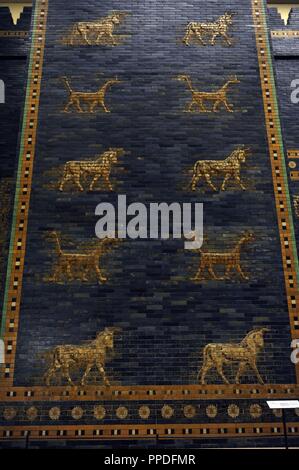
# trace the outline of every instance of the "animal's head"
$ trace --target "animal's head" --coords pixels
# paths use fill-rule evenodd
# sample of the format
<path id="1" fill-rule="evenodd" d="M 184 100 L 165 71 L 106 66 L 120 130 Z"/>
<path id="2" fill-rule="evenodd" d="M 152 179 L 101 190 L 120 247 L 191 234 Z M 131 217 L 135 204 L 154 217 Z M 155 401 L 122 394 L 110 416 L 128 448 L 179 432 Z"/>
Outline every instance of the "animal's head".
<path id="1" fill-rule="evenodd" d="M 114 78 L 112 78 L 108 80 L 110 86 L 111 85 L 122 83 L 121 80 L 120 80 L 116 77 Z"/>
<path id="2" fill-rule="evenodd" d="M 124 155 L 130 153 L 121 148 L 110 148 L 108 152 L 107 152 L 109 159 L 112 163 L 117 163 L 118 159 Z"/>
<path id="3" fill-rule="evenodd" d="M 114 345 L 114 335 L 121 332 L 121 330 L 120 328 L 112 327 L 106 327 L 104 331 L 98 333 L 97 335 L 97 339 L 101 339 L 103 341 L 103 345 L 107 348 L 109 349 L 113 349 Z"/>
<path id="4" fill-rule="evenodd" d="M 249 231 L 245 231 L 247 232 L 244 232 L 243 237 L 243 241 L 247 243 L 253 242 L 255 240 L 255 236 L 253 232 Z"/>
<path id="5" fill-rule="evenodd" d="M 109 16 L 110 19 L 113 24 L 118 25 L 123 21 L 124 17 L 128 15 L 128 13 L 122 12 L 112 12 Z"/>
<path id="6" fill-rule="evenodd" d="M 238 157 L 239 162 L 244 163 L 245 163 L 246 159 L 251 153 L 251 149 L 249 148 L 239 147 L 238 150 L 237 159 Z"/>
<path id="7" fill-rule="evenodd" d="M 55 239 L 60 235 L 59 232 L 52 230 L 53 231 L 46 232 L 46 234 L 44 236 L 46 240 L 53 240 Z"/>
<path id="8" fill-rule="evenodd" d="M 181 74 L 177 76 L 173 79 L 180 81 L 188 81 L 189 77 L 186 75 Z"/>
<path id="9" fill-rule="evenodd" d="M 252 339 L 257 346 L 261 348 L 264 346 L 264 334 L 271 331 L 270 330 L 270 329 L 263 327 L 264 328 L 257 329 L 252 332 Z"/>
<path id="10" fill-rule="evenodd" d="M 228 83 L 233 84 L 239 84 L 240 82 L 240 81 L 235 74 L 234 76 L 230 76 L 228 79 Z"/>
<path id="11" fill-rule="evenodd" d="M 231 12 L 232 13 L 226 12 L 223 16 L 223 18 L 226 24 L 231 25 L 233 21 L 233 17 L 235 14 Z"/>
<path id="12" fill-rule="evenodd" d="M 100 250 L 102 253 L 106 253 L 110 251 L 111 250 L 113 246 L 118 245 L 121 241 L 121 239 L 115 237 L 115 234 L 111 234 L 111 236 L 108 236 L 102 239 L 100 243 Z"/>

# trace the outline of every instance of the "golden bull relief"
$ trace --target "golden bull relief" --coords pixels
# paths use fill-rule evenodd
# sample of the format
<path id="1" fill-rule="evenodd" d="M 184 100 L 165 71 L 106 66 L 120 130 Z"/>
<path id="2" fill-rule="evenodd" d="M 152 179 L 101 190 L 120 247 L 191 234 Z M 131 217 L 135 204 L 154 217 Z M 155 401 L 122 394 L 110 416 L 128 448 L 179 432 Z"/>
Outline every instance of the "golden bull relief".
<path id="1" fill-rule="evenodd" d="M 101 266 L 102 257 L 109 252 L 112 246 L 119 243 L 119 239 L 113 238 L 106 238 L 92 243 L 88 246 L 75 251 L 66 251 L 62 249 L 59 234 L 55 231 L 48 233 L 48 238 L 52 239 L 55 243 L 56 255 L 56 260 L 53 267 L 53 272 L 51 276 L 44 279 L 45 281 L 58 283 L 67 282 L 71 282 L 75 280 L 86 281 L 86 282 L 91 281 L 95 277 L 99 283 L 104 283 L 107 281 L 107 277 L 103 274 Z"/>
<path id="2" fill-rule="evenodd" d="M 110 113 L 111 111 L 107 107 L 105 103 L 105 98 L 107 91 L 112 85 L 117 84 L 122 82 L 116 78 L 107 80 L 97 91 L 93 92 L 74 91 L 71 86 L 69 81 L 67 77 L 61 77 L 64 83 L 69 95 L 68 101 L 64 109 L 64 112 L 70 112 L 71 106 L 76 112 L 81 113 L 87 112 L 94 113 L 96 108 L 98 107 L 102 108 L 105 113 Z M 82 105 L 86 106 L 83 110 Z"/>
<path id="3" fill-rule="evenodd" d="M 253 233 L 249 232 L 245 232 L 236 243 L 234 247 L 229 251 L 222 252 L 212 251 L 203 251 L 202 249 L 194 250 L 200 254 L 200 261 L 198 269 L 195 275 L 192 279 L 194 281 L 199 281 L 205 279 L 204 274 L 207 269 L 208 274 L 208 279 L 215 280 L 228 280 L 232 279 L 234 270 L 242 280 L 249 280 L 249 276 L 244 273 L 241 266 L 241 252 L 244 246 L 248 243 L 253 242 L 255 238 Z M 224 275 L 220 276 L 216 274 L 214 268 L 217 266 L 223 266 L 225 269 Z"/>
<path id="4" fill-rule="evenodd" d="M 225 39 L 227 45 L 231 47 L 232 42 L 228 35 L 228 31 L 233 22 L 234 13 L 226 13 L 219 17 L 217 21 L 213 22 L 199 23 L 201 22 L 190 22 L 187 26 L 186 33 L 183 42 L 186 46 L 189 46 L 191 40 L 198 40 L 204 47 L 206 44 L 203 39 L 210 37 L 210 45 L 214 46 L 216 41 L 217 37 Z"/>
<path id="5" fill-rule="evenodd" d="M 120 157 L 127 153 L 124 149 L 120 148 L 115 149 L 111 148 L 98 156 L 94 159 L 91 160 L 71 161 L 66 162 L 64 166 L 62 178 L 59 185 L 59 191 L 65 191 L 65 186 L 70 184 L 75 187 L 84 192 L 83 181 L 86 182 L 87 178 L 91 178 L 88 187 L 89 191 L 95 190 L 95 186 L 99 180 L 102 180 L 109 191 L 113 191 L 113 187 L 110 180 L 110 176 L 113 165 L 117 164 Z"/>
<path id="6" fill-rule="evenodd" d="M 184 112 L 192 112 L 195 107 L 197 112 L 205 113 L 209 112 L 218 112 L 220 107 L 224 106 L 227 112 L 231 113 L 235 112 L 233 109 L 233 105 L 229 103 L 227 95 L 231 85 L 240 83 L 240 80 L 235 76 L 229 77 L 228 79 L 222 87 L 216 91 L 212 92 L 206 92 L 195 90 L 193 86 L 189 75 L 179 75 L 175 78 L 179 81 L 186 82 L 187 85 L 192 95 L 192 99 Z M 211 110 L 206 107 L 206 102 L 211 103 L 213 106 Z"/>
<path id="7" fill-rule="evenodd" d="M 198 379 L 201 384 L 205 384 L 205 378 L 208 372 L 214 367 L 225 383 L 229 385 L 229 382 L 224 374 L 223 369 L 224 365 L 239 362 L 239 367 L 234 382 L 235 384 L 239 384 L 241 376 L 244 375 L 245 371 L 250 368 L 254 371 L 260 384 L 265 384 L 257 368 L 257 360 L 258 354 L 264 349 L 264 334 L 270 331 L 268 328 L 258 328 L 249 332 L 240 343 L 210 343 L 205 346 L 203 352 L 203 363 L 198 375 Z"/>
<path id="8" fill-rule="evenodd" d="M 250 148 L 239 147 L 230 154 L 227 158 L 222 161 L 214 160 L 199 160 L 194 164 L 191 186 L 192 191 L 195 191 L 198 183 L 202 180 L 214 191 L 218 191 L 211 178 L 214 176 L 223 178 L 220 190 L 225 191 L 229 180 L 234 181 L 242 190 L 246 189 L 240 178 L 240 173 L 242 164 L 245 164 L 247 158 L 250 153 Z"/>
<path id="9" fill-rule="evenodd" d="M 115 29 L 119 27 L 129 13 L 125 12 L 112 12 L 108 15 L 98 20 L 90 21 L 83 21 L 75 23 L 67 37 L 63 38 L 63 43 L 67 45 L 98 45 L 108 45 L 115 46 L 121 44 L 126 36 L 122 35 L 115 35 Z"/>
<path id="10" fill-rule="evenodd" d="M 95 339 L 88 342 L 82 345 L 57 345 L 54 349 L 43 354 L 44 357 L 48 359 L 50 365 L 44 376 L 44 379 L 47 386 L 51 386 L 51 380 L 59 373 L 68 381 L 69 385 L 75 386 L 70 374 L 70 370 L 75 367 L 79 369 L 85 369 L 80 382 L 80 385 L 84 386 L 89 375 L 94 366 L 103 380 L 104 385 L 109 387 L 110 383 L 105 371 L 105 366 L 108 350 L 113 351 L 114 347 L 114 335 L 120 332 L 120 328 L 109 327 L 98 333 Z"/>

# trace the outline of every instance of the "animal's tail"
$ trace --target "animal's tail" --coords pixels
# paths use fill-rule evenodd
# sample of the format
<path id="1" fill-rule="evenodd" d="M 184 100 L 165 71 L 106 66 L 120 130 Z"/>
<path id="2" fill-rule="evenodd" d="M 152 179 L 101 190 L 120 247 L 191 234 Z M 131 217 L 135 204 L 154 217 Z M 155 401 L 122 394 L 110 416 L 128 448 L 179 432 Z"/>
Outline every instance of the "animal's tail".
<path id="1" fill-rule="evenodd" d="M 66 76 L 62 76 L 64 77 L 61 77 L 64 83 L 66 88 L 70 95 L 73 91 L 70 85 L 68 78 Z"/>

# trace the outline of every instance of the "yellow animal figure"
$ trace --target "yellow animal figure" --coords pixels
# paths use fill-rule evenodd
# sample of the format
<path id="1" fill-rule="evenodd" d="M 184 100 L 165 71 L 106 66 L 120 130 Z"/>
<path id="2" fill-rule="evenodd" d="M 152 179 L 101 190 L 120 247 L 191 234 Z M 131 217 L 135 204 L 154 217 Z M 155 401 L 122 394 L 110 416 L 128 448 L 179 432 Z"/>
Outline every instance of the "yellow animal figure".
<path id="1" fill-rule="evenodd" d="M 231 153 L 227 158 L 222 161 L 214 160 L 199 160 L 194 164 L 191 186 L 192 191 L 195 191 L 197 185 L 200 180 L 203 179 L 213 191 L 218 191 L 212 181 L 212 176 L 223 176 L 223 181 L 221 187 L 221 191 L 225 191 L 228 182 L 231 178 L 239 185 L 242 190 L 246 189 L 240 178 L 241 165 L 246 162 L 246 159 L 250 152 L 250 149 L 242 148 L 238 148 Z"/>
<path id="2" fill-rule="evenodd" d="M 64 187 L 66 183 L 71 182 L 77 186 L 80 191 L 85 191 L 81 183 L 81 178 L 88 176 L 92 177 L 89 187 L 90 191 L 94 190 L 95 185 L 101 177 L 110 191 L 114 191 L 110 179 L 110 175 L 113 165 L 117 163 L 119 158 L 126 152 L 121 148 L 116 149 L 110 149 L 104 152 L 93 160 L 71 161 L 66 162 L 64 166 L 63 176 L 59 188 L 60 191 L 64 191 Z"/>
<path id="3" fill-rule="evenodd" d="M 110 111 L 105 104 L 105 96 L 107 91 L 112 85 L 117 84 L 122 82 L 116 78 L 107 80 L 103 86 L 99 88 L 99 90 L 95 92 L 87 92 L 73 91 L 70 85 L 69 81 L 67 77 L 62 77 L 69 95 L 69 99 L 64 109 L 64 112 L 69 112 L 69 109 L 72 105 L 78 113 L 82 113 L 86 111 L 82 110 L 81 104 L 85 104 L 89 110 L 87 112 L 94 113 L 97 106 L 102 107 L 105 113 L 109 113 Z"/>
<path id="4" fill-rule="evenodd" d="M 231 251 L 223 252 L 206 252 L 201 250 L 203 249 L 196 250 L 200 255 L 200 261 L 198 270 L 196 274 L 191 280 L 198 281 L 204 279 L 202 276 L 206 269 L 209 273 L 210 279 L 217 280 L 231 279 L 232 275 L 231 271 L 234 269 L 243 280 L 249 280 L 249 276 L 244 273 L 241 267 L 241 251 L 244 245 L 255 240 L 254 233 L 249 232 L 245 232 L 240 238 L 233 249 Z M 215 274 L 214 267 L 218 265 L 221 265 L 225 267 L 225 271 L 224 276 L 220 277 Z"/>
<path id="5" fill-rule="evenodd" d="M 206 92 L 198 91 L 194 89 L 190 77 L 187 75 L 178 75 L 177 80 L 186 82 L 190 91 L 192 95 L 192 100 L 188 106 L 186 112 L 192 112 L 194 106 L 199 112 L 217 112 L 222 104 L 226 109 L 228 113 L 233 113 L 233 105 L 228 102 L 227 94 L 230 86 L 233 84 L 239 84 L 240 82 L 236 76 L 229 78 L 226 82 L 221 88 L 214 92 Z M 212 110 L 205 108 L 205 102 L 209 102 L 213 104 Z"/>
<path id="6" fill-rule="evenodd" d="M 223 37 L 228 45 L 231 46 L 232 44 L 230 39 L 228 36 L 228 30 L 232 23 L 234 14 L 232 13 L 225 13 L 224 15 L 220 16 L 218 20 L 214 22 L 198 23 L 200 22 L 190 22 L 187 26 L 186 34 L 183 41 L 188 47 L 190 44 L 190 39 L 194 38 L 198 39 L 203 45 L 207 45 L 204 41 L 205 36 L 211 36 L 210 44 L 215 46 L 215 41 L 218 36 Z"/>
<path id="7" fill-rule="evenodd" d="M 99 20 L 92 21 L 78 22 L 74 24 L 71 35 L 70 44 L 73 45 L 75 39 L 79 36 L 86 44 L 90 45 L 95 44 L 99 44 L 104 41 L 105 41 L 113 45 L 117 45 L 114 33 L 115 27 L 119 26 L 124 17 L 128 14 L 126 13 L 120 13 L 114 12 L 109 15 Z"/>
<path id="8" fill-rule="evenodd" d="M 235 362 L 239 362 L 239 367 L 235 379 L 235 384 L 240 384 L 240 378 L 245 372 L 247 368 L 251 368 L 255 373 L 260 384 L 265 384 L 258 370 L 256 362 L 258 354 L 264 349 L 264 340 L 263 335 L 271 330 L 267 328 L 258 328 L 249 332 L 240 343 L 210 343 L 205 346 L 203 352 L 203 365 L 199 372 L 198 377 L 200 383 L 205 384 L 205 378 L 210 369 L 215 368 L 225 383 L 230 384 L 223 372 L 223 365 Z"/>
<path id="9" fill-rule="evenodd" d="M 47 386 L 50 386 L 51 380 L 58 372 L 67 379 L 68 383 L 73 386 L 75 385 L 70 375 L 70 369 L 75 366 L 78 368 L 85 368 L 85 370 L 81 380 L 80 385 L 84 386 L 89 375 L 93 367 L 97 368 L 99 374 L 102 378 L 105 385 L 109 387 L 110 383 L 105 371 L 105 365 L 107 353 L 107 350 L 114 350 L 114 335 L 120 332 L 119 328 L 110 327 L 98 333 L 95 340 L 90 341 L 86 344 L 82 345 L 60 345 L 55 347 L 54 350 L 46 352 L 46 356 L 50 358 L 50 366 L 44 377 L 45 382 Z"/>
<path id="10" fill-rule="evenodd" d="M 81 252 L 67 252 L 62 249 L 59 237 L 57 232 L 55 230 L 49 234 L 55 242 L 56 246 L 56 252 L 57 258 L 52 276 L 47 280 L 51 282 L 59 282 L 66 281 L 70 282 L 76 279 L 80 279 L 82 281 L 89 281 L 90 277 L 95 274 L 99 283 L 104 283 L 107 281 L 107 277 L 102 273 L 100 266 L 101 258 L 108 250 L 111 245 L 114 245 L 120 241 L 114 238 L 106 238 L 98 242 L 97 246 L 94 247 Z"/>

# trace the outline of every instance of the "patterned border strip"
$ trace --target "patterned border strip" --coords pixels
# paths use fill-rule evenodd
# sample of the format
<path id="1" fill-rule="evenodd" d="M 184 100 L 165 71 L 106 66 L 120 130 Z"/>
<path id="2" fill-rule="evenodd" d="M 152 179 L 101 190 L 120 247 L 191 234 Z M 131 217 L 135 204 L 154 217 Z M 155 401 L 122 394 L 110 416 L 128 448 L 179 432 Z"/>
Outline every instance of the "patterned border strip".
<path id="1" fill-rule="evenodd" d="M 29 37 L 29 31 L 0 31 L 0 39 L 1 37 L 18 38 L 25 38 Z"/>
<path id="2" fill-rule="evenodd" d="M 298 311 L 298 261 L 292 216 L 291 204 L 288 189 L 288 184 L 286 166 L 282 141 L 281 128 L 275 86 L 269 42 L 267 31 L 265 7 L 264 0 L 252 0 L 252 4 L 253 16 L 256 34 L 256 43 L 257 47 L 262 91 L 263 95 L 265 117 L 271 163 L 279 229 L 284 270 L 285 282 L 290 324 L 291 335 L 293 339 L 299 338 Z M 295 366 L 296 371 L 297 383 L 299 382 L 299 365 Z"/>
<path id="3" fill-rule="evenodd" d="M 297 168 L 297 164 L 296 159 L 299 159 L 299 150 L 295 149 L 291 149 L 293 150 L 288 150 L 289 168 L 293 171 L 290 171 L 290 177 L 292 181 L 299 181 L 299 171 L 294 169 Z"/>
<path id="4" fill-rule="evenodd" d="M 74 426 L 70 425 L 44 426 L 27 426 L 22 428 L 15 426 L 0 426 L 0 440 L 11 439 L 24 439 L 30 431 L 30 440 L 37 439 L 78 439 L 107 439 L 112 440 L 123 439 L 168 438 L 189 438 L 187 439 L 222 437 L 256 437 L 283 436 L 283 428 L 281 424 L 273 422 L 260 424 L 256 423 L 252 424 L 245 423 L 235 424 L 222 423 L 212 424 L 195 424 L 189 425 L 181 424 L 123 425 L 103 425 L 99 426 L 85 425 Z M 289 435 L 299 436 L 299 422 L 287 423 L 287 430 Z"/>
<path id="5" fill-rule="evenodd" d="M 1 398 L 11 401 L 22 395 L 25 400 L 37 399 L 52 400 L 55 396 L 59 398 L 83 400 L 92 395 L 92 399 L 98 399 L 108 393 L 103 387 L 87 387 L 83 390 L 76 388 L 70 391 L 67 387 L 35 387 L 29 388 L 13 387 L 13 376 L 21 293 L 29 203 L 38 114 L 39 99 L 45 41 L 48 0 L 39 0 L 36 4 L 34 16 L 34 25 L 25 110 L 23 122 L 14 217 L 9 264 L 12 268 L 11 273 L 8 269 L 6 297 L 5 302 L 7 315 L 3 319 L 3 328 L 6 332 L 5 338 L 7 363 L 5 369 L 5 376 L 2 381 L 4 386 L 1 391 Z M 274 84 L 262 0 L 252 0 L 253 13 L 256 29 L 256 37 L 268 136 L 272 167 L 285 273 L 286 285 L 291 324 L 292 337 L 298 336 L 299 328 L 296 328 L 297 284 L 296 269 L 298 262 L 293 241 L 293 226 L 289 217 L 290 207 L 282 145 Z M 282 397 L 298 394 L 298 388 L 294 385 L 268 385 L 263 387 L 254 385 L 234 386 L 174 386 L 135 387 L 112 387 L 109 391 L 109 399 L 112 395 L 119 397 L 119 393 L 135 400 L 146 397 L 150 400 L 167 396 L 171 399 L 194 398 L 198 399 L 200 395 L 204 399 L 218 397 L 222 399 L 242 395 L 242 398 L 249 397 L 256 393 L 261 397 L 268 397 L 274 393 Z"/>
<path id="6" fill-rule="evenodd" d="M 112 386 L 108 389 L 102 386 L 68 387 L 19 387 L 3 388 L 0 393 L 0 401 L 16 402 L 21 400 L 25 402 L 36 401 L 69 401 L 67 400 L 89 401 L 106 400 L 115 401 L 120 399 L 130 401 L 187 400 L 206 400 L 210 399 L 217 400 L 229 399 L 268 398 L 276 399 L 297 398 L 299 394 L 299 386 L 295 385 L 278 384 L 265 386 L 255 385 L 199 385 L 161 386 L 157 385 L 149 386 Z"/>
<path id="7" fill-rule="evenodd" d="M 30 197 L 33 167 L 38 119 L 39 102 L 44 50 L 48 4 L 48 0 L 37 0 L 34 13 L 32 39 L 26 93 L 25 109 L 23 119 L 16 189 L 8 264 L 1 333 L 4 337 L 5 345 L 6 363 L 4 371 L 4 381 L 13 384 L 13 378 L 19 316 L 22 286 L 22 278 L 24 262 Z"/>
<path id="8" fill-rule="evenodd" d="M 298 37 L 299 39 L 299 30 L 272 30 L 271 33 L 271 37 L 274 38 L 291 38 Z"/>

